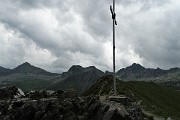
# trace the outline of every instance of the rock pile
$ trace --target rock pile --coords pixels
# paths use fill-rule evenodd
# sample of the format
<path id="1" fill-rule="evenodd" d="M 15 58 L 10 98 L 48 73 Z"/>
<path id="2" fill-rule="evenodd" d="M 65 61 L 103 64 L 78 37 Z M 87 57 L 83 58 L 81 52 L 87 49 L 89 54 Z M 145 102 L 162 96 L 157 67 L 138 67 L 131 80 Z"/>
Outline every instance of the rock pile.
<path id="1" fill-rule="evenodd" d="M 139 119 L 143 119 L 142 115 L 138 115 L 141 111 L 138 107 L 139 111 L 136 115 L 137 110 L 132 114 L 139 117 L 134 117 L 130 116 L 131 114 L 127 115 L 127 116 L 122 112 L 123 108 L 118 106 L 117 108 L 116 108 L 117 104 L 115 102 L 113 107 L 110 103 L 101 103 L 98 96 L 77 97 L 77 91 L 73 90 L 69 90 L 47 91 L 43 90 L 39 91 L 32 91 L 18 98 L 13 96 L 20 92 L 18 92 L 18 88 L 14 87 L 7 87 L 9 88 L 4 88 L 0 89 L 0 120 L 128 120 L 135 119 L 133 120 Z M 122 115 L 124 114 L 125 116 Z"/>
<path id="2" fill-rule="evenodd" d="M 9 99 L 18 98 L 24 96 L 24 92 L 22 92 L 22 90 L 18 88 L 14 87 L 16 86 L 13 86 L 9 87 L 4 87 L 0 89 L 0 100 L 4 99 L 2 100 Z"/>

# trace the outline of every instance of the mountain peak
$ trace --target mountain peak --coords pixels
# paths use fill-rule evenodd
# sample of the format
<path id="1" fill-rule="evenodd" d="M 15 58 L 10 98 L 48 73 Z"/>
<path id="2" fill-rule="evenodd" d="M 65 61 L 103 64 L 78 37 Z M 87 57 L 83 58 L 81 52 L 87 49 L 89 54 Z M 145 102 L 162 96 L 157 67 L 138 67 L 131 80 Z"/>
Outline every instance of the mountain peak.
<path id="1" fill-rule="evenodd" d="M 26 69 L 24 68 L 28 69 L 26 68 L 31 68 L 35 67 L 30 64 L 31 63 L 26 62 L 20 65 L 13 69 Z"/>
<path id="2" fill-rule="evenodd" d="M 32 65 L 28 62 L 26 62 L 20 65 L 30 65 L 30 66 Z"/>
<path id="3" fill-rule="evenodd" d="M 125 68 L 120 69 L 117 73 L 117 75 L 124 79 L 131 79 L 140 78 L 143 76 L 140 74 L 145 73 L 143 72 L 147 69 L 139 64 L 135 63 L 132 64 L 132 65 Z"/>
<path id="4" fill-rule="evenodd" d="M 24 63 L 18 66 L 12 70 L 12 73 L 17 73 L 30 74 L 28 73 L 33 74 L 40 74 L 49 75 L 53 75 L 53 73 L 48 72 L 40 68 L 34 66 L 27 62 Z"/>
<path id="5" fill-rule="evenodd" d="M 135 63 L 134 63 L 130 66 L 126 68 L 129 69 L 130 69 L 134 71 L 140 71 L 146 69 L 144 67 L 139 64 Z"/>
<path id="6" fill-rule="evenodd" d="M 69 72 L 77 72 L 82 70 L 84 68 L 82 66 L 78 65 L 74 65 L 71 67 L 70 68 L 68 71 Z"/>
<path id="7" fill-rule="evenodd" d="M 20 67 L 33 67 L 29 62 L 25 62 L 25 63 L 19 65 L 17 68 Z"/>
<path id="8" fill-rule="evenodd" d="M 143 67 L 143 66 L 137 63 L 134 63 L 130 66 L 139 67 Z"/>
<path id="9" fill-rule="evenodd" d="M 33 69 L 34 71 L 36 67 L 32 66 L 30 63 L 26 62 L 22 64 L 13 69 L 14 72 L 17 73 L 29 73 L 33 71 Z"/>

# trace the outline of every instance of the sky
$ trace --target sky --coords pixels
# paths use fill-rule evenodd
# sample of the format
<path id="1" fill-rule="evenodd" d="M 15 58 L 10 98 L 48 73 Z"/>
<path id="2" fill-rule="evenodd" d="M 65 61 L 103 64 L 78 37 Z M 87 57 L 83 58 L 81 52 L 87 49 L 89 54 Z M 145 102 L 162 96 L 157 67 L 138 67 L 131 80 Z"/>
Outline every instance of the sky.
<path id="1" fill-rule="evenodd" d="M 7 68 L 13 68 L 25 62 L 28 62 L 35 66 L 40 67 L 48 71 L 59 73 L 66 71 L 73 65 L 80 65 L 84 67 L 91 66 L 95 66 L 103 71 L 112 71 L 112 58 L 113 60 L 112 51 L 112 24 L 111 13 L 109 8 L 113 0 L 36 0 L 0 0 L 0 66 Z M 138 63 L 146 67 L 155 68 L 159 67 L 163 69 L 168 69 L 174 67 L 180 67 L 180 0 L 116 0 L 116 17 L 117 21 L 116 32 L 116 71 L 133 63 Z"/>

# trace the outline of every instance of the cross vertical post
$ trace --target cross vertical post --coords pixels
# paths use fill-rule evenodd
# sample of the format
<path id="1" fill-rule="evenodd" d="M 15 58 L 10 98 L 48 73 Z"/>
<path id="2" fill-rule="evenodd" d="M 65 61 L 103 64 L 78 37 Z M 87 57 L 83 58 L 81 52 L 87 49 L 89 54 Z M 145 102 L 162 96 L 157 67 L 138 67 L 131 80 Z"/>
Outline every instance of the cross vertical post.
<path id="1" fill-rule="evenodd" d="M 113 0 L 113 6 L 114 7 L 110 6 L 110 10 L 112 15 L 113 23 L 113 87 L 114 95 L 116 96 L 117 95 L 116 88 L 116 78 L 115 65 L 115 25 L 117 25 L 116 19 L 115 6 L 115 0 Z"/>

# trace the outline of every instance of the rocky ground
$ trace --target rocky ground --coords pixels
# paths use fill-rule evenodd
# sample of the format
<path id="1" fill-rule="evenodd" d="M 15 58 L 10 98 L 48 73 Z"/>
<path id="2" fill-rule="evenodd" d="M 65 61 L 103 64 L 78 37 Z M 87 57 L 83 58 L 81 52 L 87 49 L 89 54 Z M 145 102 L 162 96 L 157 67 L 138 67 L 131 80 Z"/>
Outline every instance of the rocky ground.
<path id="1" fill-rule="evenodd" d="M 141 108 L 133 101 L 129 102 L 116 103 L 118 102 L 108 101 L 104 102 L 100 101 L 99 96 L 95 96 L 79 97 L 77 96 L 77 92 L 74 90 L 69 90 L 47 91 L 43 90 L 39 91 L 32 91 L 24 94 L 21 90 L 15 87 L 6 87 L 0 89 L 0 120 L 135 120 L 154 119 L 150 117 L 147 117 L 141 110 Z"/>

